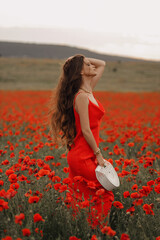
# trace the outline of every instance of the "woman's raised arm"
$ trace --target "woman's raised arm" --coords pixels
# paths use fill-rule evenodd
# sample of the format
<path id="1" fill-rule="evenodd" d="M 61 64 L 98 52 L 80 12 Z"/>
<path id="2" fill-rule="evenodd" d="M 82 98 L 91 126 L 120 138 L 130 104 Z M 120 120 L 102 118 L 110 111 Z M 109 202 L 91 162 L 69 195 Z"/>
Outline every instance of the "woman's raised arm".
<path id="1" fill-rule="evenodd" d="M 92 78 L 91 86 L 93 90 L 93 88 L 94 88 L 101 77 L 104 71 L 104 70 L 106 63 L 105 61 L 97 59 L 91 58 L 87 58 L 90 62 L 91 64 L 95 66 L 97 74 L 97 75 Z"/>

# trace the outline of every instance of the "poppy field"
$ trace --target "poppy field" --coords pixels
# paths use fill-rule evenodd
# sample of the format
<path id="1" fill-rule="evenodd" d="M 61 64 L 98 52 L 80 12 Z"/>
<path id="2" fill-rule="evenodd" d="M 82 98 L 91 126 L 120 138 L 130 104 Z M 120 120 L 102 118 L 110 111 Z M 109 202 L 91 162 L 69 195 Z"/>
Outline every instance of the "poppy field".
<path id="1" fill-rule="evenodd" d="M 67 148 L 59 146 L 52 141 L 50 136 L 46 118 L 48 109 L 47 106 L 51 91 L 18 91 L 0 90 L 0 239 L 5 240 L 19 240 L 23 239 L 40 240 L 98 240 L 102 239 L 137 240 L 160 240 L 160 119 L 160 92 L 141 92 L 137 93 L 129 92 L 124 93 L 116 92 L 105 92 L 97 91 L 93 92 L 94 96 L 101 102 L 105 110 L 105 114 L 102 120 L 99 138 L 100 142 L 99 146 L 101 150 L 103 157 L 113 165 L 120 179 L 120 187 L 113 190 L 114 196 L 109 219 L 98 220 L 97 216 L 98 225 L 94 226 L 91 218 L 88 222 L 88 215 L 94 202 L 92 198 L 90 201 L 82 201 L 77 203 L 77 214 L 72 207 L 72 196 L 69 190 L 70 185 L 84 180 L 78 176 L 73 181 L 68 177 Z M 103 189 L 96 193 L 97 197 L 96 201 L 103 199 Z M 88 182 L 88 188 L 94 188 L 94 184 Z"/>

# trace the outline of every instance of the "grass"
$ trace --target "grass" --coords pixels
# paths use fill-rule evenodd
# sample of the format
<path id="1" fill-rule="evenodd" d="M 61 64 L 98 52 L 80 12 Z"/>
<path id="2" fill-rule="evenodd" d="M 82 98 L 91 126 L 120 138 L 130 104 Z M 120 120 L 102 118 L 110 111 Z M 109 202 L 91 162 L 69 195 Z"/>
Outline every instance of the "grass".
<path id="1" fill-rule="evenodd" d="M 0 79 L 1 89 L 8 90 L 49 90 L 55 87 L 57 84 L 61 70 L 64 60 L 42 59 L 15 58 L 8 58 L 0 57 Z M 146 62 L 124 62 L 118 61 L 116 62 L 107 62 L 104 73 L 101 79 L 95 87 L 95 91 L 101 91 L 130 92 L 142 92 L 144 91 L 149 92 L 160 91 L 160 63 Z"/>

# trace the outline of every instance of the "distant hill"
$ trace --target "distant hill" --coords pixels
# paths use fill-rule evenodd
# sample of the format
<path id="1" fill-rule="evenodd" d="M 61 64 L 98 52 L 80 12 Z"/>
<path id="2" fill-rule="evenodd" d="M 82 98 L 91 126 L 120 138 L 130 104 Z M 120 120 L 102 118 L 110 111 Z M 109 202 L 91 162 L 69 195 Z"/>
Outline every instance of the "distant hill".
<path id="1" fill-rule="evenodd" d="M 155 61 L 139 60 L 141 59 L 132 58 L 117 56 L 102 54 L 87 50 L 79 48 L 61 45 L 38 44 L 29 43 L 13 42 L 4 42 L 0 41 L 0 56 L 3 57 L 14 57 L 23 58 L 21 57 L 28 58 L 39 58 L 60 59 L 65 59 L 76 54 L 82 54 L 88 57 L 101 59 L 105 61 L 138 61 L 153 62 Z"/>

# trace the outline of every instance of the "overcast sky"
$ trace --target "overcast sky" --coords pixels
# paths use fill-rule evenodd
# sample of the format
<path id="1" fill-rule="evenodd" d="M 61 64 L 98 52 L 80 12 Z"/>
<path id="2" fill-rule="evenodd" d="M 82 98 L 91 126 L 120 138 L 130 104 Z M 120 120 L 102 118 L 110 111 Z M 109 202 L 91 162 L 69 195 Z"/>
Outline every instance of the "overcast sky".
<path id="1" fill-rule="evenodd" d="M 65 44 L 73 46 L 77 46 L 87 48 L 96 51 L 115 55 L 119 55 L 135 57 L 147 59 L 160 60 L 160 13 L 159 15 L 160 4 L 160 0 L 66 0 L 0 0 L 0 40 L 42 43 Z"/>

